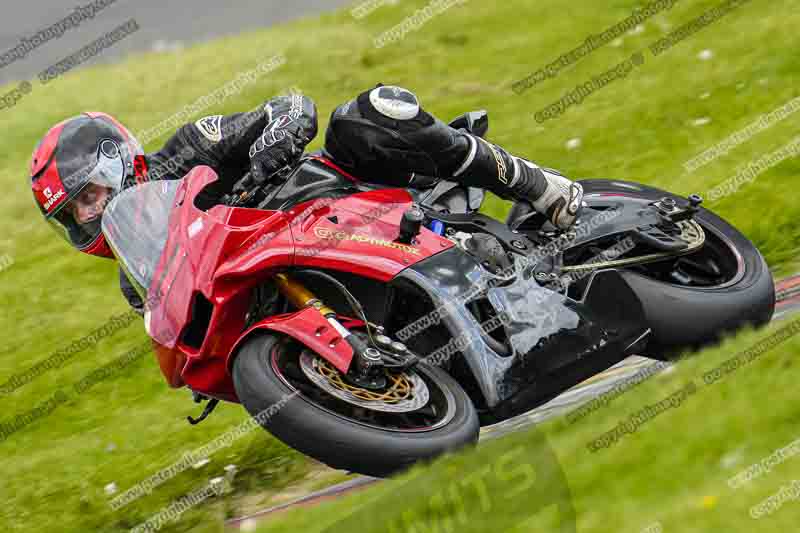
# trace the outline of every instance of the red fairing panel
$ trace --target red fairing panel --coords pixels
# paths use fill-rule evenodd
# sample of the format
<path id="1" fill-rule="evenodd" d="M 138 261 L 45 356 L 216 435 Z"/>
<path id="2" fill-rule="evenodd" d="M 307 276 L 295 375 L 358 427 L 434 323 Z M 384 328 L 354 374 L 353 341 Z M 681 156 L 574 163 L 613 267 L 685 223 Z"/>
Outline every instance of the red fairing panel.
<path id="1" fill-rule="evenodd" d="M 174 386 L 189 385 L 192 389 L 225 399 L 236 400 L 232 381 L 225 367 L 226 359 L 243 328 L 251 288 L 275 271 L 291 264 L 293 246 L 290 232 L 280 230 L 285 224 L 285 214 L 276 212 L 216 206 L 205 213 L 194 207 L 194 199 L 205 186 L 218 178 L 210 167 L 197 167 L 187 175 L 175 197 L 175 206 L 170 217 L 170 233 L 154 277 L 150 298 L 160 303 L 151 309 L 147 322 L 148 332 L 159 345 L 159 354 L 168 357 L 166 369 L 182 360 L 173 350 L 186 354 L 186 361 L 181 373 L 183 383 L 176 379 L 173 371 L 164 372 L 168 382 Z M 213 304 L 213 312 L 202 347 L 188 346 L 182 339 L 183 332 L 191 321 L 194 301 L 199 294 Z M 224 271 L 228 263 L 258 265 L 247 280 L 239 279 L 236 285 L 215 280 L 218 270 Z M 253 246 L 262 236 L 271 232 L 270 246 Z"/>
<path id="2" fill-rule="evenodd" d="M 386 189 L 357 194 L 338 200 L 316 200 L 296 206 L 288 214 L 291 219 L 290 226 L 295 241 L 295 265 L 346 271 L 362 276 L 383 281 L 389 281 L 405 268 L 455 245 L 451 242 L 424 228 L 412 244 L 406 245 L 395 242 L 399 235 L 399 225 L 404 212 L 412 206 L 412 199 L 406 191 L 399 189 Z"/>
<path id="3" fill-rule="evenodd" d="M 186 354 L 177 348 L 168 348 L 153 341 L 153 348 L 162 373 L 171 387 L 176 388 L 183 387 L 185 383 L 181 374 L 186 362 Z"/>
<path id="4" fill-rule="evenodd" d="M 247 256 L 242 249 L 251 239 L 273 227 L 277 228 L 283 224 L 284 214 L 277 212 L 264 212 L 269 215 L 259 224 L 246 226 L 233 226 L 226 223 L 232 208 L 217 206 L 207 212 L 201 211 L 194 206 L 194 199 L 205 186 L 217 179 L 215 172 L 209 167 L 197 167 L 184 178 L 175 196 L 175 204 L 169 220 L 170 231 L 165 248 L 155 272 L 153 285 L 150 289 L 152 300 L 160 300 L 160 305 L 152 310 L 149 331 L 156 341 L 167 347 L 174 347 L 184 327 L 189 321 L 193 300 L 198 292 L 214 304 L 221 303 L 226 295 L 213 295 L 215 273 L 229 256 Z M 290 234 L 283 232 L 274 239 L 268 250 L 262 250 L 261 256 L 266 255 L 265 262 L 272 261 L 277 267 L 290 263 L 293 250 Z M 162 298 L 154 298 L 159 293 Z"/>
<path id="5" fill-rule="evenodd" d="M 265 329 L 282 333 L 293 338 L 318 353 L 325 354 L 325 358 L 339 370 L 345 374 L 348 370 L 354 354 L 351 345 L 344 339 L 337 332 L 318 310 L 311 308 L 307 308 L 295 313 L 270 317 L 255 324 L 241 336 L 231 351 L 231 355 L 235 352 L 241 342 L 254 331 L 260 329 Z M 227 367 L 230 368 L 232 364 L 232 359 L 229 355 Z"/>
<path id="6" fill-rule="evenodd" d="M 197 167 L 185 177 L 175 197 L 166 246 L 156 269 L 150 297 L 161 294 L 160 304 L 152 309 L 147 320 L 148 331 L 159 346 L 159 359 L 166 378 L 172 386 L 188 385 L 195 391 L 235 402 L 236 397 L 227 364 L 236 346 L 247 333 L 242 334 L 253 288 L 277 272 L 293 266 L 308 266 L 344 271 L 387 282 L 408 266 L 453 246 L 452 242 L 424 229 L 411 245 L 396 244 L 402 213 L 411 207 L 411 197 L 404 190 L 385 190 L 362 193 L 336 200 L 324 199 L 307 202 L 284 212 L 215 206 L 206 213 L 193 206 L 196 195 L 218 177 L 210 167 Z M 255 326 L 284 333 L 307 345 L 345 373 L 352 359 L 352 350 L 316 310 L 304 310 L 288 317 L 270 319 Z M 208 300 L 214 308 L 201 346 L 189 346 L 184 337 L 198 298 Z"/>

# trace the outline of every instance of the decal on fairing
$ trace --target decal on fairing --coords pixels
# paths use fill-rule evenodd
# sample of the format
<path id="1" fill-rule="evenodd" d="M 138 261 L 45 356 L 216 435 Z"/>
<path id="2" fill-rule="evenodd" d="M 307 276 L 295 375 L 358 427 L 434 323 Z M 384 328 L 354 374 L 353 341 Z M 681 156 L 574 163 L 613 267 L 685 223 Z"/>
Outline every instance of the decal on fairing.
<path id="1" fill-rule="evenodd" d="M 315 227 L 314 232 L 318 238 L 329 240 L 337 240 L 342 241 L 347 240 L 371 244 L 388 248 L 398 249 L 416 255 L 420 255 L 420 250 L 412 246 L 401 244 L 361 233 L 350 233 L 343 231 L 339 231 L 322 227 Z"/>

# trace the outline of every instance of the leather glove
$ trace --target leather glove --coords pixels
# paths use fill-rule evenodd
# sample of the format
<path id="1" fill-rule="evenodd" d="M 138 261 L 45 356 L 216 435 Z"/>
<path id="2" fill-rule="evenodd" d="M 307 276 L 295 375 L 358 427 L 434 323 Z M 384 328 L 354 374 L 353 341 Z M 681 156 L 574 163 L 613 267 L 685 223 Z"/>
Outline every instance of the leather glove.
<path id="1" fill-rule="evenodd" d="M 255 185 L 264 185 L 274 174 L 296 162 L 302 154 L 305 147 L 310 141 L 303 133 L 303 129 L 288 113 L 274 118 L 266 127 L 263 133 L 252 145 L 249 152 L 251 164 L 250 175 Z"/>

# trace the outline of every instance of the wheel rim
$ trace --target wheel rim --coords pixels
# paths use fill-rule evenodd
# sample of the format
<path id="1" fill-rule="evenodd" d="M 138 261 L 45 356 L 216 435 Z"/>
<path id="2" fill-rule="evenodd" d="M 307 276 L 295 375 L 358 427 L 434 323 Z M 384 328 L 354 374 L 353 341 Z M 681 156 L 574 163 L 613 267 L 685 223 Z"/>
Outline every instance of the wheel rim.
<path id="1" fill-rule="evenodd" d="M 306 376 L 301 366 L 299 349 L 293 341 L 286 339 L 272 348 L 269 358 L 269 363 L 278 378 L 289 388 L 297 392 L 306 401 L 333 416 L 352 423 L 378 430 L 403 433 L 416 433 L 433 431 L 446 425 L 452 421 L 456 413 L 455 397 L 449 389 L 441 385 L 432 372 L 424 366 L 417 367 L 417 376 L 424 382 L 429 393 L 428 403 L 416 411 L 399 413 L 373 410 L 353 404 L 331 394 L 320 387 Z"/>
<path id="2" fill-rule="evenodd" d="M 717 283 L 702 285 L 691 285 L 699 289 L 718 290 L 738 283 L 744 276 L 746 272 L 746 267 L 744 259 L 741 253 L 732 241 L 714 226 L 701 219 L 697 220 L 707 235 L 706 245 L 700 250 L 681 259 L 687 260 L 697 255 L 711 252 L 713 261 L 724 263 L 720 268 L 725 271 L 726 280 Z M 678 282 L 672 285 L 682 286 Z"/>

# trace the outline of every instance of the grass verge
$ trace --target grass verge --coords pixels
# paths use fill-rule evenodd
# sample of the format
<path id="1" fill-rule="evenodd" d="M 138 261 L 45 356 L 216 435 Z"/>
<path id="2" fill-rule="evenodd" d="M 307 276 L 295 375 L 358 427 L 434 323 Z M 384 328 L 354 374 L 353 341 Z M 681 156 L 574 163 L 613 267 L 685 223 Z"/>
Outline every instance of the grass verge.
<path id="1" fill-rule="evenodd" d="M 317 99 L 323 132 L 330 109 L 378 82 L 405 85 L 417 91 L 426 108 L 445 119 L 477 107 L 490 110 L 492 141 L 575 178 L 620 178 L 644 182 L 683 194 L 706 191 L 735 175 L 740 166 L 780 147 L 797 134 L 797 119 L 787 119 L 691 175 L 683 171 L 683 162 L 798 95 L 798 63 L 791 51 L 798 17 L 797 5 L 790 0 L 754 0 L 656 58 L 646 54 L 645 64 L 552 121 L 538 125 L 533 113 L 712 7 L 714 1 L 680 2 L 630 35 L 591 54 L 554 79 L 516 96 L 510 86 L 594 34 L 629 16 L 638 2 L 621 0 L 611 3 L 510 0 L 501 4 L 472 1 L 453 8 L 397 42 L 376 50 L 372 40 L 426 4 L 419 0 L 384 7 L 358 21 L 345 11 L 167 53 L 138 55 L 120 64 L 76 71 L 34 90 L 14 107 L 0 112 L 4 142 L 0 157 L 0 209 L 6 230 L 0 237 L 0 256 L 12 258 L 0 273 L 1 330 L 5 343 L 0 348 L 0 383 L 125 311 L 113 263 L 75 254 L 43 224 L 28 191 L 27 166 L 32 147 L 52 124 L 85 110 L 103 110 L 120 118 L 135 132 L 144 131 L 275 54 L 284 53 L 287 64 L 236 95 L 191 118 L 250 109 L 292 85 Z M 189 428 L 183 418 L 198 411 L 186 391 L 168 391 L 152 359 L 142 357 L 86 394 L 69 396 L 56 409 L 0 442 L 5 478 L 1 490 L 0 524 L 5 531 L 117 531 L 130 528 L 222 472 L 224 465 L 235 462 L 240 470 L 234 495 L 193 508 L 165 530 L 214 530 L 221 519 L 260 504 L 252 495 L 276 490 L 308 470 L 305 460 L 263 434 L 250 434 L 197 470 L 189 469 L 130 506 L 112 513 L 103 487 L 113 482 L 123 491 L 244 419 L 243 410 L 226 406 L 198 428 Z M 723 451 L 739 444 L 755 455 L 790 436 L 790 409 L 777 416 L 771 396 L 791 384 L 772 368 L 743 373 L 750 381 L 735 389 L 724 384 L 704 405 L 701 393 L 673 416 L 684 417 L 667 426 L 659 421 L 607 453 L 589 456 L 581 441 L 612 423 L 610 410 L 567 432 L 554 427 L 553 444 L 566 468 L 583 528 L 621 525 L 609 516 L 629 517 L 623 526 L 635 532 L 653 517 L 691 529 L 683 519 L 707 515 L 724 524 L 737 514 L 720 512 L 752 500 L 739 494 L 721 496 L 713 513 L 698 503 L 720 485 L 707 470 Z M 775 271 L 786 270 L 798 253 L 800 210 L 794 189 L 799 162 L 791 158 L 712 206 L 758 245 Z M 138 321 L 1 399 L 3 422 L 30 410 L 143 341 Z M 499 217 L 507 206 L 493 198 L 486 209 Z M 146 148 L 156 150 L 167 136 L 151 141 Z M 582 139 L 578 149 L 566 148 L 572 139 Z M 699 59 L 703 50 L 711 50 L 712 60 Z M 321 135 L 310 148 L 321 146 Z"/>

